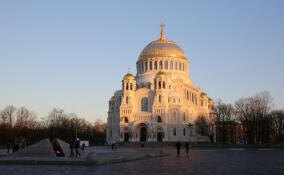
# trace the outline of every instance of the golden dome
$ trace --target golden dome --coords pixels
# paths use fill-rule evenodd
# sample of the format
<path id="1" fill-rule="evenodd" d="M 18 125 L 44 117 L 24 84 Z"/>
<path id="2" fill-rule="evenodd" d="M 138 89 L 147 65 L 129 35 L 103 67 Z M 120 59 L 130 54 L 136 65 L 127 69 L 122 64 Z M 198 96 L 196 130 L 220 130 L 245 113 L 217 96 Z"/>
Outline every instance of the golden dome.
<path id="1" fill-rule="evenodd" d="M 164 25 L 162 23 L 161 25 L 161 29 L 162 27 L 161 34 L 161 38 L 157 40 L 150 43 L 144 48 L 139 57 L 139 59 L 157 57 L 174 57 L 184 59 L 186 59 L 186 56 L 181 47 L 176 44 L 175 42 L 168 40 L 164 37 L 164 33 L 163 29 Z"/>
<path id="2" fill-rule="evenodd" d="M 123 80 L 135 80 L 135 78 L 132 74 L 128 72 L 123 78 Z"/>
<path id="3" fill-rule="evenodd" d="M 160 73 L 159 71 L 156 75 L 156 78 L 165 78 L 166 77 L 166 73 L 160 71 Z"/>
<path id="4" fill-rule="evenodd" d="M 207 94 L 203 92 L 201 92 L 200 94 L 200 98 L 201 96 L 202 98 L 207 96 Z"/>
<path id="5" fill-rule="evenodd" d="M 116 101 L 116 100 L 115 96 L 112 96 L 110 100 L 111 101 Z"/>

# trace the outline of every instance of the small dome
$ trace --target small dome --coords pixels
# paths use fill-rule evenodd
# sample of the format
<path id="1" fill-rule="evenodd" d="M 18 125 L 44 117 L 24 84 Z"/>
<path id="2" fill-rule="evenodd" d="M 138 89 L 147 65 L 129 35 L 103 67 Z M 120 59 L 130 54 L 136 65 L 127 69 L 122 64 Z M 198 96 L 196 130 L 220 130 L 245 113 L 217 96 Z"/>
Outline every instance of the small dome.
<path id="1" fill-rule="evenodd" d="M 203 92 L 201 92 L 200 97 L 202 98 L 207 96 L 207 94 Z"/>
<path id="2" fill-rule="evenodd" d="M 115 96 L 112 96 L 110 100 L 111 101 L 116 101 L 116 100 Z"/>
<path id="3" fill-rule="evenodd" d="M 124 77 L 123 80 L 135 80 L 135 78 L 132 74 L 128 72 Z"/>
<path id="4" fill-rule="evenodd" d="M 160 73 L 159 71 L 156 75 L 156 78 L 165 78 L 166 77 L 166 73 L 160 71 Z"/>

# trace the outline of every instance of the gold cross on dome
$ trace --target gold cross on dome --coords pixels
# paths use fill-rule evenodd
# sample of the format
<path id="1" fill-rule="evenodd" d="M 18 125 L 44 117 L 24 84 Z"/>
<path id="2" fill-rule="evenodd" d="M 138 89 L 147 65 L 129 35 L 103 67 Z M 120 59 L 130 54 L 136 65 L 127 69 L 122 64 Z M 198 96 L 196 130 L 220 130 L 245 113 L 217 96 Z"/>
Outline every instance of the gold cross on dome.
<path id="1" fill-rule="evenodd" d="M 128 73 L 130 73 L 130 68 L 128 68 Z"/>
<path id="2" fill-rule="evenodd" d="M 165 24 L 161 23 L 160 25 L 161 29 L 161 39 L 160 37 L 161 40 L 165 39 L 164 36 L 164 32 L 163 28 L 165 27 Z"/>
<path id="3" fill-rule="evenodd" d="M 162 31 L 163 29 L 165 26 L 166 25 L 162 23 L 160 25 Z"/>

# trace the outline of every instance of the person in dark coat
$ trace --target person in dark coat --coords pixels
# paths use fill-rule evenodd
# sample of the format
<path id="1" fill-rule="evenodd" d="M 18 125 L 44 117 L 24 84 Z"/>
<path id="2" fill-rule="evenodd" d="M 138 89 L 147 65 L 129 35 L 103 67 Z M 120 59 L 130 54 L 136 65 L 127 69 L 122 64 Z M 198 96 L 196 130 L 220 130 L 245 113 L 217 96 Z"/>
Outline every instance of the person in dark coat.
<path id="1" fill-rule="evenodd" d="M 70 150 L 70 157 L 74 157 L 74 145 L 75 147 L 74 142 L 72 139 L 69 144 Z"/>
<path id="2" fill-rule="evenodd" d="M 115 144 L 113 141 L 111 145 L 112 149 L 113 150 L 114 150 Z"/>
<path id="3" fill-rule="evenodd" d="M 76 156 L 75 154 L 76 158 L 78 155 L 80 158 L 80 154 L 79 150 L 80 146 L 80 142 L 79 138 L 78 138 L 75 144 L 75 150 Z"/>
<path id="4" fill-rule="evenodd" d="M 9 155 L 11 146 L 10 142 L 8 142 L 7 147 L 7 152 Z"/>
<path id="5" fill-rule="evenodd" d="M 82 145 L 82 150 L 84 151 L 86 145 L 85 144 L 84 142 Z"/>
<path id="6" fill-rule="evenodd" d="M 190 145 L 189 142 L 186 142 L 185 145 L 186 152 L 186 156 L 190 155 L 189 154 L 189 149 Z"/>
<path id="7" fill-rule="evenodd" d="M 180 154 L 180 150 L 181 144 L 179 140 L 176 144 L 177 154 L 178 157 Z"/>

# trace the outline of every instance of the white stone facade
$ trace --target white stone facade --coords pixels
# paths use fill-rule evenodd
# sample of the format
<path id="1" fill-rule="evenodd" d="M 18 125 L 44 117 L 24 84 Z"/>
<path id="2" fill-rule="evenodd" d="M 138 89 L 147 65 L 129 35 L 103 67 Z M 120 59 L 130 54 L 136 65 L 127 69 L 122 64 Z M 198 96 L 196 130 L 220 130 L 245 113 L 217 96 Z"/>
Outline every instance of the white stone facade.
<path id="1" fill-rule="evenodd" d="M 129 73 L 125 75 L 122 81 L 122 90 L 116 91 L 109 102 L 109 109 L 107 123 L 107 143 L 118 142 L 137 142 L 142 141 L 151 142 L 162 141 L 166 142 L 185 141 L 189 141 L 195 135 L 194 126 L 190 127 L 198 116 L 204 116 L 209 118 L 212 113 L 214 105 L 213 101 L 203 92 L 197 87 L 193 83 L 188 72 L 189 70 L 189 63 L 180 47 L 175 43 L 164 38 L 162 30 L 160 39 L 154 41 L 147 45 L 140 55 L 137 64 L 137 72 L 136 77 Z"/>

